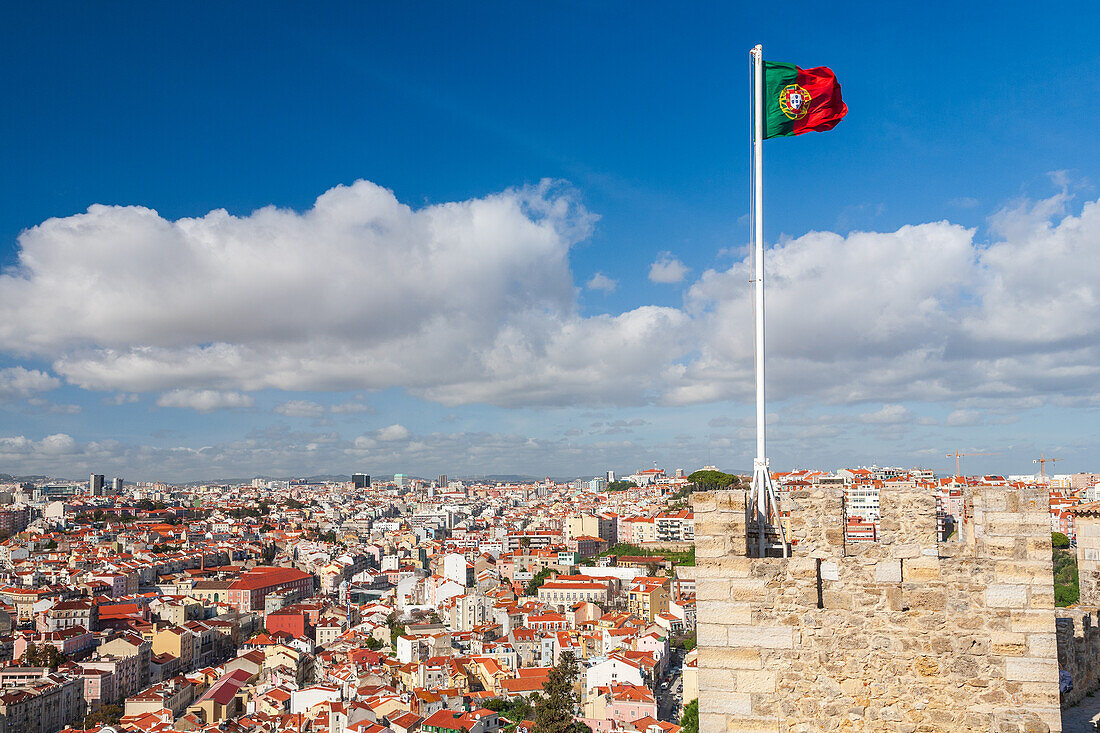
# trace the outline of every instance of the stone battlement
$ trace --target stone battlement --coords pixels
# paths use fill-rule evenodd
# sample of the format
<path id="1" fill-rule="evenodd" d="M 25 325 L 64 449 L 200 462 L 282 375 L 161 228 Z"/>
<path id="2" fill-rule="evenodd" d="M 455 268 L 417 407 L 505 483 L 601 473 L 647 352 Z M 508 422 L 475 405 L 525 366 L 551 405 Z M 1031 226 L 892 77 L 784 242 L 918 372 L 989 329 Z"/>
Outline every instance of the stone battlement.
<path id="1" fill-rule="evenodd" d="M 702 729 L 709 731 L 923 731 L 1061 731 L 1048 497 L 1041 489 L 996 486 L 968 489 L 965 514 L 956 541 L 937 542 L 935 495 L 911 488 L 884 488 L 880 493 L 881 516 L 879 542 L 845 544 L 843 494 L 840 488 L 815 488 L 793 493 L 783 500 L 793 546 L 791 558 L 747 558 L 745 490 L 695 494 L 700 708 Z"/>

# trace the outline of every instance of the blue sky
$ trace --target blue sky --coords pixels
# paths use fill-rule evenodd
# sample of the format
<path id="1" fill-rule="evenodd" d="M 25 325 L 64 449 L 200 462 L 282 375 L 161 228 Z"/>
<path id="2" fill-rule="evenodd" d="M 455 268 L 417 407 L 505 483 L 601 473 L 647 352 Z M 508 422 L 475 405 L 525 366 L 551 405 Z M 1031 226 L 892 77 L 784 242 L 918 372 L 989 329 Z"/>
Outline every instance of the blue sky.
<path id="1" fill-rule="evenodd" d="M 924 4 L 747 5 L 561 2 L 538 7 L 506 3 L 302 7 L 267 3 L 195 10 L 166 5 L 6 7 L 0 32 L 0 264 L 0 472 L 81 475 L 91 469 L 141 479 L 342 472 L 590 474 L 645 465 L 751 467 L 753 441 L 745 254 L 748 172 L 748 48 L 761 41 L 767 58 L 835 69 L 851 113 L 834 131 L 766 143 L 766 236 L 774 246 L 772 465 L 832 467 L 871 462 L 947 467 L 953 449 L 1004 452 L 965 463 L 972 471 L 1026 472 L 1040 449 L 1066 457 L 1059 470 L 1096 470 L 1099 331 L 1096 187 L 1099 152 L 1087 83 L 1100 62 L 1087 4 Z"/>

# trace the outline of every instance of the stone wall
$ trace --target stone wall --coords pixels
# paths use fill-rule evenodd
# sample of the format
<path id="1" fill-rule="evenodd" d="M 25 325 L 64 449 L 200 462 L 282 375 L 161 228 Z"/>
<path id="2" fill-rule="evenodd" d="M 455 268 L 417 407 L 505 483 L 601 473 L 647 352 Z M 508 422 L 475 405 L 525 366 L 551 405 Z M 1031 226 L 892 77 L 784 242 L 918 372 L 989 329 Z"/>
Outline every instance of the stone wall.
<path id="1" fill-rule="evenodd" d="M 1100 684 L 1100 612 L 1095 608 L 1075 608 L 1057 609 L 1056 626 L 1057 630 L 1058 664 L 1071 675 L 1074 685 L 1073 690 L 1062 696 L 1062 707 L 1068 707 L 1077 703 L 1089 693 L 1096 690 Z"/>
<path id="2" fill-rule="evenodd" d="M 881 518 L 880 542 L 844 545 L 842 492 L 834 488 L 798 491 L 783 502 L 795 544 L 790 559 L 746 557 L 745 490 L 695 494 L 700 708 L 700 726 L 705 733 L 733 731 L 1061 731 L 1048 498 L 1043 490 L 982 486 L 966 497 L 967 517 L 954 542 L 937 543 L 934 495 L 907 488 L 881 490 Z"/>

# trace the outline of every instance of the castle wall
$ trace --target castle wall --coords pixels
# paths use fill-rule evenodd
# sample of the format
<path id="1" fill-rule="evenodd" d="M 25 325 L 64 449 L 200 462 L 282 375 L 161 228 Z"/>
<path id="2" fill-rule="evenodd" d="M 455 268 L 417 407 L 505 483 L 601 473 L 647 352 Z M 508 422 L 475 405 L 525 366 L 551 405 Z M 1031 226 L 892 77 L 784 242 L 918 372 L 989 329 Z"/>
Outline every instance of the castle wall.
<path id="1" fill-rule="evenodd" d="M 794 544 L 791 558 L 746 558 L 745 490 L 695 493 L 700 711 L 701 731 L 773 731 L 787 733 L 826 730 L 871 731 L 1061 731 L 1048 497 L 1040 489 L 980 486 L 967 497 L 968 518 L 954 542 L 937 543 L 935 497 L 928 492 L 902 488 L 882 489 L 880 542 L 845 545 L 842 491 L 821 487 L 793 493 L 784 503 Z"/>

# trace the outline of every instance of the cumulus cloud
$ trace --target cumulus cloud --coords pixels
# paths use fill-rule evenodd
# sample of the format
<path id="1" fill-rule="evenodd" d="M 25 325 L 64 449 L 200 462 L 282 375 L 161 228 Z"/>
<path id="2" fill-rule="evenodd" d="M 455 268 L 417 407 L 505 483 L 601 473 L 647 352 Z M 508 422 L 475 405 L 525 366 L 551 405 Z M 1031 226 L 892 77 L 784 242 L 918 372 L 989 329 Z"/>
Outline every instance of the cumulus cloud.
<path id="1" fill-rule="evenodd" d="M 26 398 L 38 393 L 55 389 L 60 386 L 60 380 L 42 371 L 36 370 L 29 370 L 23 367 L 13 367 L 0 370 L 0 403 Z"/>
<path id="2" fill-rule="evenodd" d="M 668 251 L 659 254 L 658 259 L 651 264 L 648 277 L 651 282 L 669 284 L 678 283 L 684 280 L 690 269 Z"/>
<path id="3" fill-rule="evenodd" d="M 617 280 L 611 278 L 598 271 L 587 281 L 586 286 L 589 290 L 597 290 L 609 293 L 614 291 L 618 285 Z"/>
<path id="4" fill-rule="evenodd" d="M 398 424 L 394 424 L 377 431 L 376 436 L 377 440 L 384 442 L 404 441 L 409 439 L 411 433 L 405 426 Z"/>
<path id="5" fill-rule="evenodd" d="M 1086 202 L 1077 216 L 1066 212 L 1071 196 L 1064 192 L 1038 202 L 1019 202 L 991 218 L 990 243 L 977 240 L 975 230 L 942 221 L 903 227 L 894 232 L 812 233 L 778 243 L 767 255 L 769 390 L 773 400 L 797 396 L 838 404 L 869 402 L 939 402 L 962 399 L 1010 400 L 1058 398 L 1087 404 L 1100 382 L 1100 259 L 1094 256 L 1100 236 L 1100 202 Z M 681 365 L 681 379 L 664 397 L 673 404 L 750 397 L 752 388 L 752 340 L 748 259 L 724 271 L 708 270 L 690 287 L 685 309 L 706 335 L 698 358 Z"/>
<path id="6" fill-rule="evenodd" d="M 161 395 L 155 404 L 160 407 L 188 408 L 205 413 L 220 409 L 233 408 L 245 408 L 254 406 L 254 401 L 252 397 L 238 392 L 209 390 L 176 389 Z"/>
<path id="7" fill-rule="evenodd" d="M 217 210 L 201 217 L 171 221 L 146 208 L 93 206 L 84 214 L 47 221 L 21 234 L 17 266 L 0 276 L 0 350 L 52 360 L 52 372 L 79 386 L 121 395 L 162 393 L 157 404 L 208 410 L 252 405 L 249 392 L 264 389 L 297 391 L 405 389 L 413 395 L 452 406 L 483 402 L 500 406 L 680 404 L 749 399 L 753 391 L 749 259 L 703 273 L 688 287 L 682 307 L 643 306 L 618 314 L 582 316 L 569 260 L 570 247 L 590 234 L 595 220 L 569 189 L 550 182 L 471 200 L 410 209 L 382 187 L 361 181 L 327 191 L 304 213 L 268 207 L 241 217 Z M 942 220 L 885 232 L 812 232 L 776 243 L 767 253 L 770 398 L 806 398 L 829 404 L 884 404 L 863 414 L 865 424 L 890 425 L 910 419 L 900 404 L 977 400 L 1094 405 L 1100 382 L 1100 263 L 1100 202 L 1072 210 L 1074 195 L 1065 189 L 1046 200 L 1014 202 L 991 217 L 988 235 Z M 0 399 L 17 399 L 59 384 L 48 372 L 1 370 Z M 276 409 L 284 415 L 307 417 L 371 410 L 359 400 L 338 407 L 293 398 Z M 666 251 L 649 268 L 654 282 L 682 282 L 690 269 Z M 125 297 L 89 297 L 108 286 Z"/>
<path id="8" fill-rule="evenodd" d="M 403 387 L 414 393 L 455 405 L 476 401 L 507 405 L 598 398 L 605 382 L 621 381 L 611 400 L 640 401 L 660 378 L 635 365 L 638 357 L 655 342 L 673 343 L 684 316 L 675 309 L 643 308 L 600 320 L 580 317 L 569 262 L 570 247 L 590 233 L 595 219 L 567 188 L 548 182 L 479 199 L 411 209 L 380 186 L 360 181 L 325 192 L 305 213 L 268 207 L 239 218 L 219 209 L 202 217 L 169 221 L 148 208 L 96 205 L 79 215 L 47 221 L 21 234 L 18 267 L 0 277 L 0 348 L 28 351 L 53 360 L 58 373 L 81 388 L 132 393 L 174 390 L 251 391 L 270 388 L 293 391 Z M 90 297 L 107 286 L 126 297 Z M 609 345 L 590 354 L 582 351 L 598 341 Z M 616 369 L 635 361 L 622 380 Z"/>

